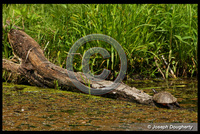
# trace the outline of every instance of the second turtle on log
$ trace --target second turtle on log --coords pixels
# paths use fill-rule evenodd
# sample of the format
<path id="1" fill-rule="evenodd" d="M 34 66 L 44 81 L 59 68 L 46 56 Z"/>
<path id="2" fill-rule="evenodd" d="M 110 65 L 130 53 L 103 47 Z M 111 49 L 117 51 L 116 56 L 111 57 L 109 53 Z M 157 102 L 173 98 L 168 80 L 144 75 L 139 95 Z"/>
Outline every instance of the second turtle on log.
<path id="1" fill-rule="evenodd" d="M 175 106 L 180 107 L 179 103 L 177 102 L 177 98 L 176 98 L 170 93 L 165 91 L 159 92 L 158 92 L 154 89 L 152 89 L 154 93 L 153 100 L 155 102 L 162 105 L 163 106 L 170 108 L 168 109 L 173 109 L 173 105 L 177 105 Z"/>

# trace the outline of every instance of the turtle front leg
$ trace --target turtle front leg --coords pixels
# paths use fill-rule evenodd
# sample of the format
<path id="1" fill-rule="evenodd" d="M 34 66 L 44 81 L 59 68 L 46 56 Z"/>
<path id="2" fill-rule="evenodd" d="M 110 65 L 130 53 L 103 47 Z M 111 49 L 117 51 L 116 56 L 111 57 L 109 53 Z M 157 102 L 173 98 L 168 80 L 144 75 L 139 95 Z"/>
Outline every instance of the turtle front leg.
<path id="1" fill-rule="evenodd" d="M 169 109 L 173 109 L 173 106 L 169 104 L 167 104 L 167 106 Z"/>
<path id="2" fill-rule="evenodd" d="M 178 107 L 180 108 L 180 106 L 178 102 L 173 103 Z"/>

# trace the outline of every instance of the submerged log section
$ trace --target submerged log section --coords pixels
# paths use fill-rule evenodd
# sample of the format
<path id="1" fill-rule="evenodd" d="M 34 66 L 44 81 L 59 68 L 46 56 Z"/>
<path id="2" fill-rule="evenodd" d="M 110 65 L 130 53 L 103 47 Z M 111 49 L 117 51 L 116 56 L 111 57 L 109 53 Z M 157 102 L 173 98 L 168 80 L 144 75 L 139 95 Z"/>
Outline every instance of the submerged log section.
<path id="1" fill-rule="evenodd" d="M 62 87 L 70 87 L 71 90 L 76 90 L 78 91 L 74 84 L 72 83 L 73 79 L 71 80 L 68 76 L 67 70 L 56 65 L 48 61 L 44 55 L 42 50 L 41 49 L 39 44 L 32 38 L 23 31 L 19 30 L 11 29 L 9 33 L 8 32 L 8 37 L 10 44 L 12 47 L 14 55 L 19 56 L 17 57 L 21 60 L 20 64 L 14 63 L 11 61 L 4 59 L 3 60 L 3 69 L 19 75 L 25 77 L 26 80 L 32 85 L 34 85 L 42 87 L 54 87 L 55 85 L 55 81 L 57 81 L 58 85 Z M 119 87 L 107 94 L 105 95 L 108 96 L 117 96 L 114 98 L 123 99 L 121 100 L 135 101 L 144 104 L 152 104 L 152 96 L 149 95 L 140 90 L 136 89 L 135 87 L 131 87 L 123 83 L 121 83 Z M 94 81 L 90 82 L 91 87 L 96 88 L 104 87 L 113 83 L 112 81 L 102 80 L 104 81 L 98 81 L 100 82 Z M 77 72 L 75 74 L 77 78 L 80 82 L 85 83 L 85 81 L 81 78 L 80 73 L 81 73 L 82 77 L 86 78 L 83 73 Z M 87 80 L 86 83 L 87 85 Z"/>

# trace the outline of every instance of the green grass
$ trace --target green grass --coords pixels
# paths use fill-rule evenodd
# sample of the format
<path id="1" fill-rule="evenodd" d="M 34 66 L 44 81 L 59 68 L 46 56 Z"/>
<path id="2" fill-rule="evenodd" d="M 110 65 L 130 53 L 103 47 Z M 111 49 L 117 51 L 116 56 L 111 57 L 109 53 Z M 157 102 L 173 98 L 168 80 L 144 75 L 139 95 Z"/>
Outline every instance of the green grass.
<path id="1" fill-rule="evenodd" d="M 126 53 L 128 62 L 127 74 L 131 76 L 138 74 L 145 77 L 162 77 L 155 63 L 154 56 L 158 59 L 159 66 L 164 73 L 168 78 L 168 70 L 160 56 L 163 55 L 177 77 L 186 76 L 196 76 L 198 72 L 197 42 L 198 30 L 198 25 L 197 4 L 3 4 L 3 24 L 6 25 L 6 20 L 10 20 L 11 24 L 19 26 L 25 29 L 25 32 L 35 39 L 40 44 L 42 49 L 46 47 L 45 52 L 45 56 L 52 62 L 62 67 L 66 67 L 66 61 L 67 53 L 72 45 L 80 38 L 89 34 L 98 33 L 105 34 L 112 37 L 120 43 Z M 120 63 L 119 56 L 114 48 L 110 45 L 104 42 L 98 41 L 92 41 L 80 47 L 77 52 L 83 56 L 84 52 L 95 46 L 102 47 L 108 50 L 111 56 L 109 59 L 104 59 L 98 54 L 91 57 L 90 64 L 93 73 L 99 74 L 105 68 L 114 71 L 115 76 L 120 71 Z M 7 32 L 10 30 L 11 26 L 6 29 L 3 29 L 3 41 L 2 52 L 3 58 L 12 58 L 12 51 L 7 39 Z M 81 71 L 81 55 L 75 55 L 74 60 L 74 69 L 77 71 Z"/>

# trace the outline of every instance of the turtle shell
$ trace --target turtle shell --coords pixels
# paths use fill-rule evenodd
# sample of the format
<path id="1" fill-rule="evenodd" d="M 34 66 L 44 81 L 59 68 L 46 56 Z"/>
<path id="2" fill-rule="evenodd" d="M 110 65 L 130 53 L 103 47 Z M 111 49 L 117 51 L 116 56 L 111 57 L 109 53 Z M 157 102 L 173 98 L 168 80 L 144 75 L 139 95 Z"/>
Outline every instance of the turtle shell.
<path id="1" fill-rule="evenodd" d="M 175 103 L 177 101 L 177 97 L 176 99 L 171 93 L 164 91 L 162 92 L 157 93 L 153 96 L 153 100 L 158 103 Z"/>

